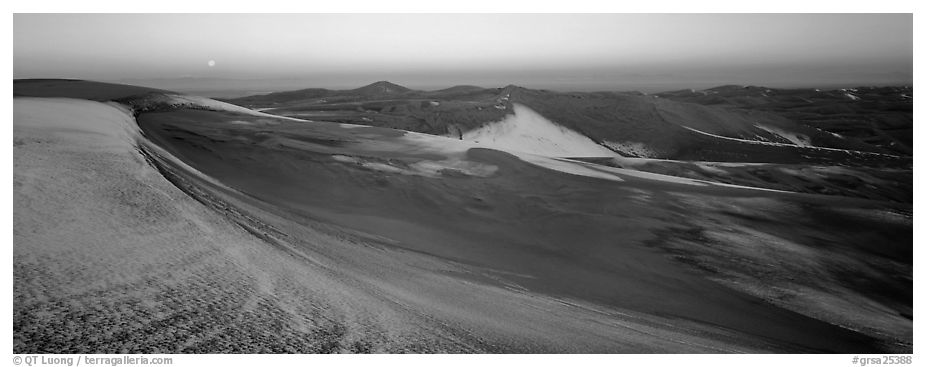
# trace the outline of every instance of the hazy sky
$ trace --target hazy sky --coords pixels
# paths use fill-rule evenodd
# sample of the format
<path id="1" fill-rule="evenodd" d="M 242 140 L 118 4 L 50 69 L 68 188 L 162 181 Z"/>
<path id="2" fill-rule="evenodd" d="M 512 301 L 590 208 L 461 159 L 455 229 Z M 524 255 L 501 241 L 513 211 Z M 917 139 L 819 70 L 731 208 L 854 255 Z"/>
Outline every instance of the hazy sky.
<path id="1" fill-rule="evenodd" d="M 379 80 L 388 80 L 414 87 L 441 87 L 459 84 L 502 86 L 507 84 L 574 89 L 631 89 L 635 86 L 700 87 L 723 84 L 760 84 L 768 86 L 912 83 L 913 16 L 909 14 L 627 14 L 445 15 L 281 14 L 277 15 L 133 14 L 14 14 L 14 78 L 63 77 L 99 80 L 213 78 L 211 83 L 232 83 L 226 79 L 248 79 L 253 88 L 271 88 L 280 83 L 328 87 L 355 86 Z"/>

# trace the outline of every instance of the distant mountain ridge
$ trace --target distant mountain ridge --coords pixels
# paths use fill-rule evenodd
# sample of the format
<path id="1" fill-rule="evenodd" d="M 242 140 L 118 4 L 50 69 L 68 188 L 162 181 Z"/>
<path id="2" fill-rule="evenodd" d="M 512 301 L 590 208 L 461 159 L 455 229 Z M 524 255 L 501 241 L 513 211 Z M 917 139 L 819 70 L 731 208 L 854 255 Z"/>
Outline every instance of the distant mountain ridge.
<path id="1" fill-rule="evenodd" d="M 702 90 L 691 89 L 648 94 L 636 92 L 563 92 L 531 89 L 513 85 L 497 88 L 485 88 L 461 85 L 434 91 L 415 90 L 387 81 L 379 81 L 362 87 L 348 90 L 307 89 L 230 99 L 225 101 L 250 108 L 266 109 L 271 113 L 293 117 L 393 128 L 463 138 L 464 133 L 501 120 L 513 113 L 513 103 L 521 104 L 559 125 L 586 136 L 624 156 L 669 159 L 735 161 L 744 159 L 754 161 L 780 160 L 789 156 L 788 161 L 800 161 L 804 155 L 818 156 L 820 152 L 806 150 L 814 147 L 895 155 L 912 155 L 912 87 L 853 88 L 823 91 L 816 89 L 780 89 L 757 86 L 725 85 Z M 776 144 L 782 145 L 771 152 L 769 147 Z"/>
<path id="2" fill-rule="evenodd" d="M 403 86 L 386 81 L 378 81 L 356 89 L 350 90 L 350 92 L 361 95 L 379 96 L 386 95 L 390 95 L 403 94 L 412 90 Z"/>
<path id="3" fill-rule="evenodd" d="M 386 81 L 378 81 L 355 89 L 337 90 L 321 88 L 309 88 L 290 91 L 276 92 L 265 94 L 229 99 L 225 100 L 229 102 L 239 104 L 282 103 L 295 101 L 300 99 L 304 99 L 337 96 L 352 96 L 360 98 L 375 98 L 379 97 L 407 95 L 411 96 L 429 92 L 414 90 L 401 85 Z M 435 93 L 447 92 L 454 93 L 464 91 L 484 90 L 484 88 L 472 86 L 456 86 L 454 87 L 432 92 Z"/>

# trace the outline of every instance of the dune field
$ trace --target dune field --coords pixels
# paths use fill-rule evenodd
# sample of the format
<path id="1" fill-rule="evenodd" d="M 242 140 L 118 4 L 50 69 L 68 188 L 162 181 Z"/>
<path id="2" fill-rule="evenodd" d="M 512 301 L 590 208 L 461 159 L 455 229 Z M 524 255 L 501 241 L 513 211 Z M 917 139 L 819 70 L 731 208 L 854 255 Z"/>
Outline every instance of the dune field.
<path id="1" fill-rule="evenodd" d="M 674 125 L 651 146 L 676 156 L 634 157 L 609 147 L 593 127 L 546 116 L 538 101 L 567 98 L 509 89 L 486 100 L 485 122 L 444 122 L 432 131 L 366 123 L 352 109 L 341 122 L 297 113 L 323 110 L 315 100 L 338 95 L 310 95 L 286 107 L 224 102 L 159 90 L 80 81 L 35 80 L 14 82 L 14 353 L 136 353 L 249 352 L 268 353 L 470 352 L 705 353 L 911 353 L 912 345 L 912 192 L 889 178 L 907 179 L 906 158 L 890 150 L 866 151 L 857 160 L 885 159 L 884 167 L 831 165 L 829 159 L 862 143 L 847 142 L 815 148 L 779 125 L 735 126 L 733 114 L 669 103 L 660 114 L 710 111 L 730 125 L 707 132 L 707 122 L 692 123 L 696 133 Z M 481 109 L 461 99 L 440 100 L 447 93 L 487 93 L 470 89 L 432 94 L 409 103 L 419 109 Z M 688 159 L 695 154 L 724 158 L 755 151 L 765 154 L 783 144 L 787 159 L 770 163 Z M 413 93 L 389 84 L 373 85 L 376 93 Z M 739 145 L 726 151 L 716 147 L 726 138 Z M 804 153 L 813 164 L 794 163 Z"/>

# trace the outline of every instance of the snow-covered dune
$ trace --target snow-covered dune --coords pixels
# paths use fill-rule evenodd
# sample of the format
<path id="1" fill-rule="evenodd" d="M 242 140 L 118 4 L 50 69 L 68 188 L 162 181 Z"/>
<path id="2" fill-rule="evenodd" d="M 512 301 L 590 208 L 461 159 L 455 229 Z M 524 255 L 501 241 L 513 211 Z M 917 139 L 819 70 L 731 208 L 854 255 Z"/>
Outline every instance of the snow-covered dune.
<path id="1" fill-rule="evenodd" d="M 797 146 L 804 147 L 811 147 L 813 146 L 812 142 L 810 138 L 803 134 L 796 133 L 789 131 L 773 126 L 769 126 L 761 124 L 755 124 L 756 127 L 783 138 L 789 141 Z"/>
<path id="2" fill-rule="evenodd" d="M 484 125 L 479 128 L 465 132 L 462 136 L 463 140 L 472 141 L 487 147 L 510 151 L 515 151 L 546 156 L 569 157 L 609 157 L 618 156 L 614 152 L 596 143 L 586 136 L 551 121 L 529 108 L 520 104 L 513 103 L 514 114 L 506 115 L 504 120 Z"/>
<path id="3" fill-rule="evenodd" d="M 14 129 L 43 129 L 54 131 L 53 135 L 85 149 L 112 152 L 123 152 L 131 150 L 133 140 L 140 132 L 125 107 L 113 103 L 109 104 L 84 100 L 47 98 L 15 98 L 14 103 Z M 68 133 L 78 131 L 84 134 Z"/>
<path id="4" fill-rule="evenodd" d="M 274 115 L 269 114 L 259 111 L 250 109 L 225 102 L 214 100 L 209 98 L 191 95 L 169 94 L 167 96 L 175 105 L 190 105 L 218 111 L 225 111 L 263 117 L 282 119 L 296 121 L 304 121 L 306 120 L 291 117 Z"/>
<path id="5" fill-rule="evenodd" d="M 14 98 L 14 152 L 13 349 L 18 353 L 107 352 L 179 353 L 232 351 L 310 353 L 348 350 L 363 337 L 352 331 L 360 329 L 345 315 L 364 320 L 366 324 L 394 324 L 399 335 L 404 324 L 388 306 L 335 282 L 317 270 L 307 269 L 301 261 L 265 243 L 241 227 L 187 195 L 158 172 L 136 148 L 137 126 L 127 110 L 118 105 L 76 99 Z"/>

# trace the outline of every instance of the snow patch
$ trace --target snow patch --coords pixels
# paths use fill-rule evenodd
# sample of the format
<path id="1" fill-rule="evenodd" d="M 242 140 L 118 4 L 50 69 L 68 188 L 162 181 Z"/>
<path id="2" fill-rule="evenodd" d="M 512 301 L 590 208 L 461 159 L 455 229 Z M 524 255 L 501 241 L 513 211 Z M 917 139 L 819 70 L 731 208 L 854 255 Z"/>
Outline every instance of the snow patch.
<path id="1" fill-rule="evenodd" d="M 803 147 L 808 147 L 812 146 L 810 138 L 804 134 L 800 134 L 788 131 L 772 126 L 768 126 L 760 124 L 753 125 L 758 128 L 778 136 L 785 139 L 789 141 L 795 145 Z"/>
<path id="2" fill-rule="evenodd" d="M 367 169 L 389 173 L 417 176 L 434 177 L 439 177 L 447 173 L 457 173 L 470 176 L 489 177 L 498 170 L 497 166 L 464 160 L 458 156 L 451 156 L 444 160 L 423 160 L 404 166 L 394 165 L 387 162 L 380 162 L 358 157 L 342 155 L 332 155 L 331 157 L 335 160 L 343 163 L 354 164 Z"/>
<path id="3" fill-rule="evenodd" d="M 602 169 L 616 174 L 636 177 L 656 181 L 695 186 L 707 186 L 709 183 L 705 181 L 695 180 L 682 177 L 666 175 L 630 169 L 618 168 L 606 166 L 598 166 Z"/>
<path id="4" fill-rule="evenodd" d="M 634 142 L 630 141 L 620 142 L 605 140 L 601 143 L 608 148 L 619 153 L 636 157 L 651 158 L 657 157 L 656 152 L 651 149 L 645 144 L 641 142 Z"/>
<path id="5" fill-rule="evenodd" d="M 455 172 L 464 174 L 469 176 L 488 177 L 495 173 L 499 168 L 496 166 L 474 162 L 463 159 L 453 158 L 439 161 L 424 160 L 408 165 L 416 172 L 422 175 L 432 177 L 436 177 L 449 172 Z"/>
<path id="6" fill-rule="evenodd" d="M 682 127 L 693 132 L 712 137 L 725 140 L 751 144 L 785 147 L 795 147 L 795 145 L 782 143 L 766 142 L 736 138 L 728 137 L 714 134 L 698 130 L 684 125 L 679 125 Z M 843 152 L 848 154 L 893 157 L 900 158 L 901 156 L 881 153 L 858 151 L 852 150 L 812 146 L 800 147 L 803 148 L 816 150 L 833 151 Z M 804 156 L 806 158 L 810 157 Z"/>
<path id="7" fill-rule="evenodd" d="M 218 111 L 225 111 L 263 117 L 283 119 L 295 121 L 307 121 L 300 119 L 291 117 L 279 116 L 265 113 L 228 103 L 219 101 L 204 97 L 190 95 L 169 94 L 165 95 L 174 103 L 181 105 L 190 105 Z"/>
<path id="8" fill-rule="evenodd" d="M 602 169 L 611 167 L 593 165 L 570 160 L 547 157 L 531 154 L 518 154 L 517 157 L 523 161 L 552 170 L 575 175 L 602 179 L 619 182 L 625 181 L 616 175 L 607 172 Z"/>
<path id="9" fill-rule="evenodd" d="M 727 175 L 728 173 L 727 171 L 717 167 L 716 166 L 704 163 L 695 163 L 696 166 L 702 170 L 710 173 L 722 175 Z"/>
<path id="10" fill-rule="evenodd" d="M 596 143 L 586 136 L 550 121 L 536 112 L 525 106 L 515 103 L 513 107 L 514 114 L 507 115 L 502 121 L 487 124 L 482 127 L 462 133 L 462 140 L 471 141 L 483 146 L 504 151 L 514 151 L 545 156 L 572 157 L 612 157 L 618 155 L 612 151 Z"/>

